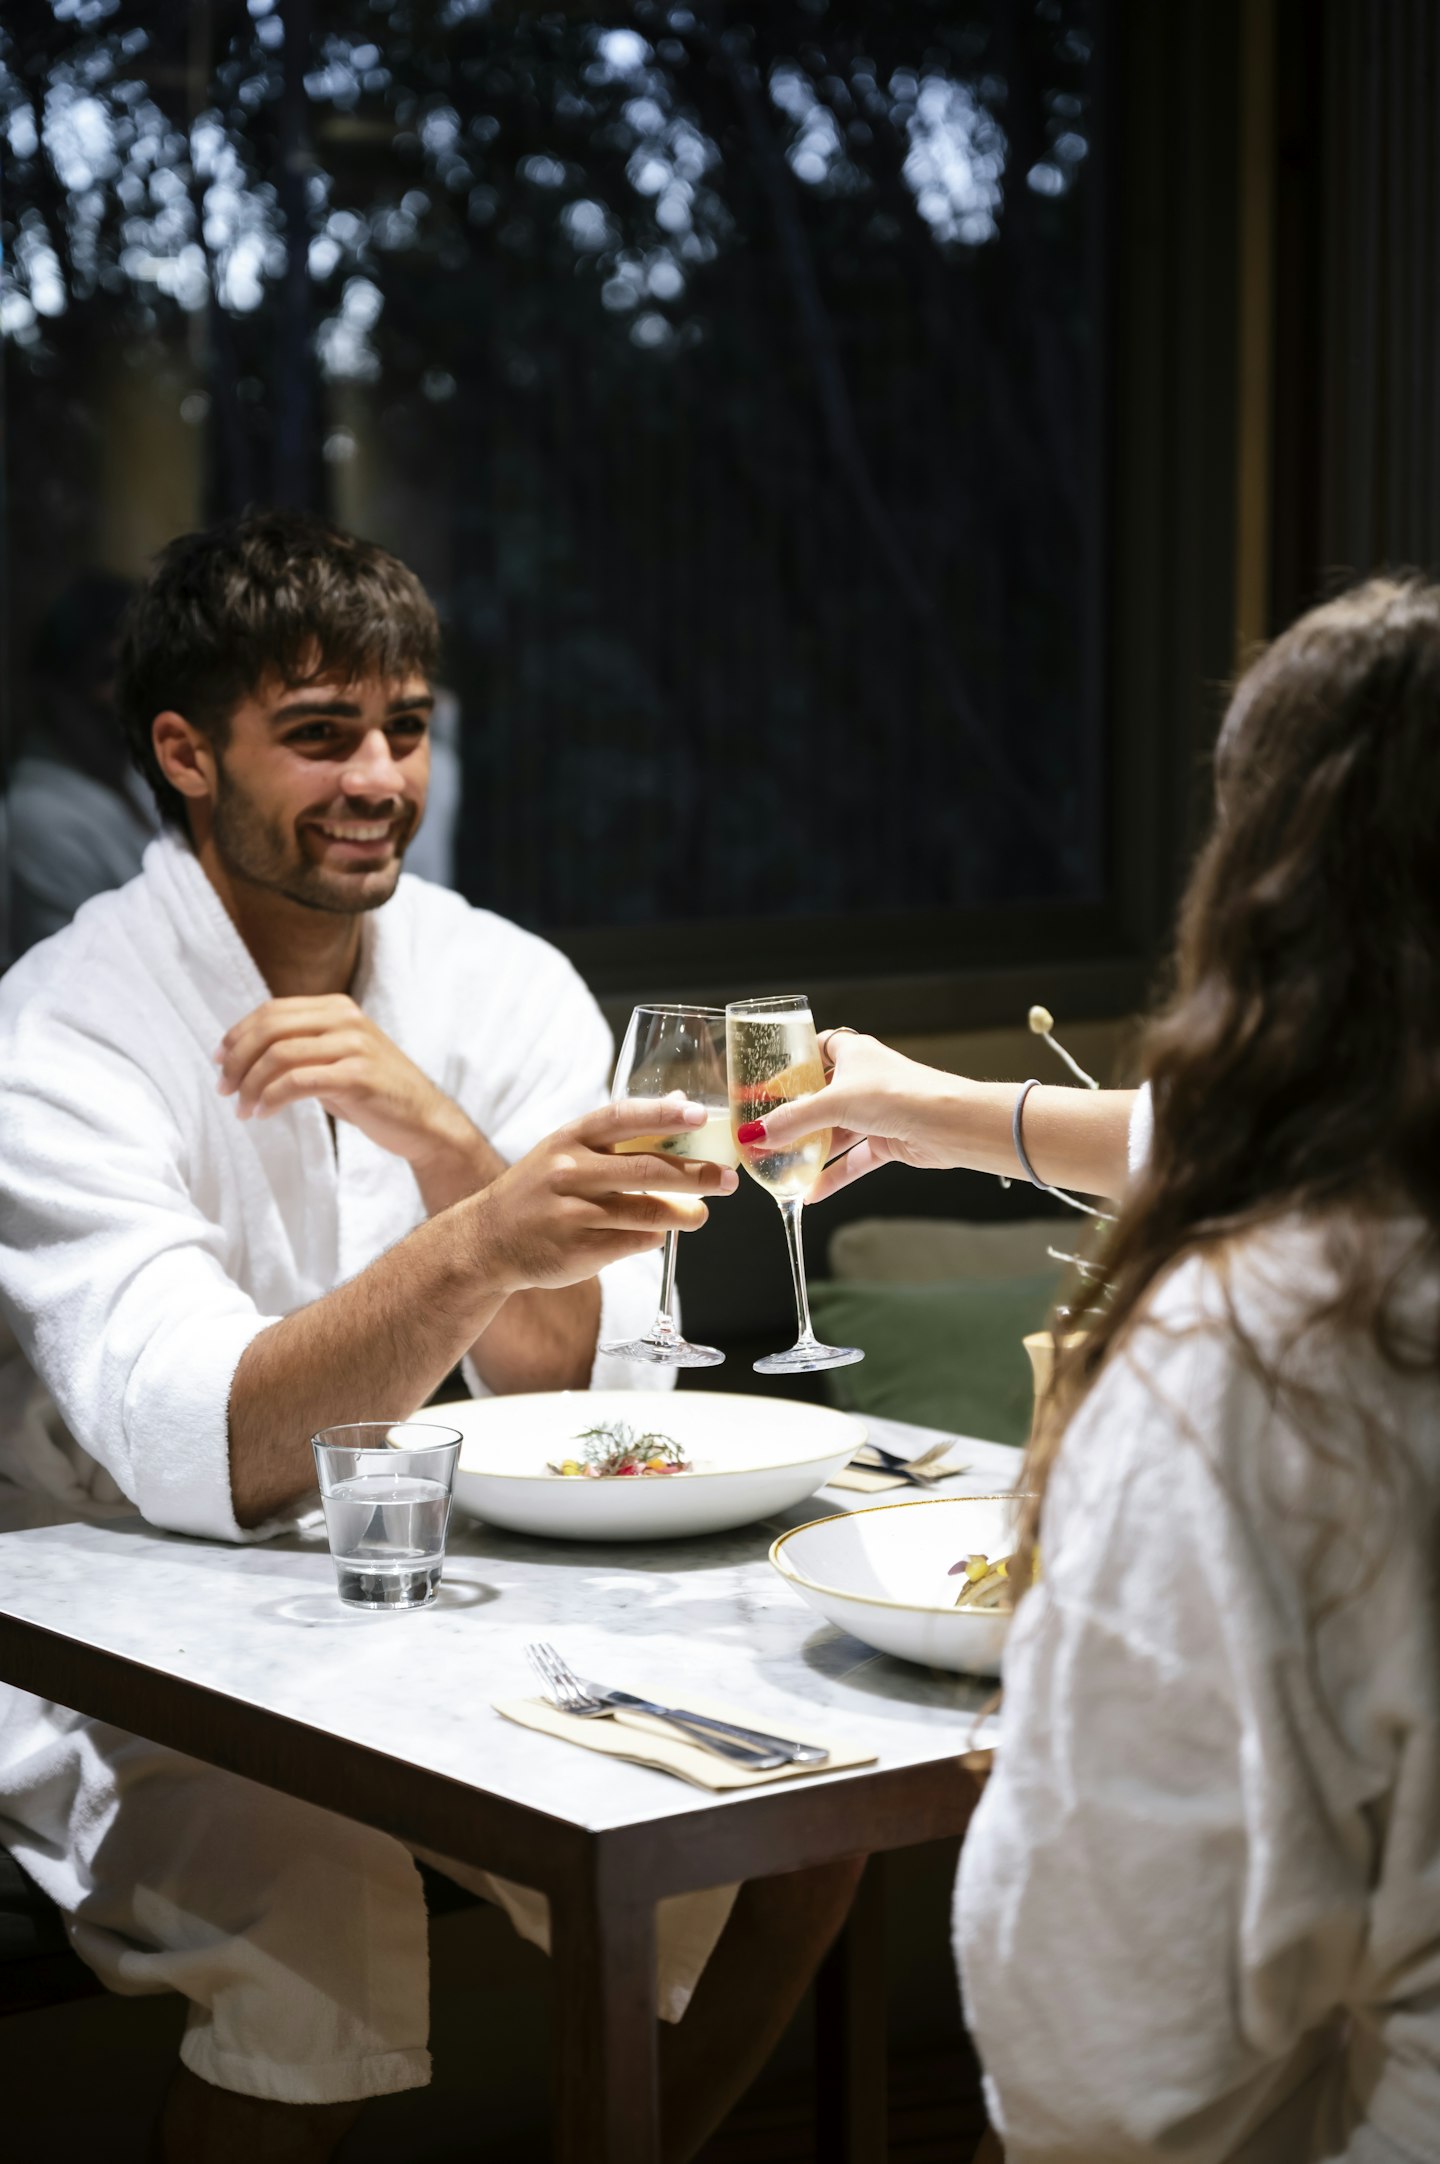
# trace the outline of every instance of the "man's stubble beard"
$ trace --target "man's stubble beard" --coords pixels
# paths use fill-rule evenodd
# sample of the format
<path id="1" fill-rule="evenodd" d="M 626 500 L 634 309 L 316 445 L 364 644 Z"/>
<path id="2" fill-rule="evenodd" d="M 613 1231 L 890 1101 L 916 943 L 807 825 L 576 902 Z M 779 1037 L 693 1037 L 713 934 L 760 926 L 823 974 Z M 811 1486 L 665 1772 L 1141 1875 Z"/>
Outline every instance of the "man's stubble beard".
<path id="1" fill-rule="evenodd" d="M 414 833 L 419 819 L 412 804 L 410 822 L 396 845 L 394 863 L 381 874 L 347 875 L 330 873 L 323 866 L 309 863 L 302 854 L 303 847 L 295 827 L 267 820 L 246 793 L 228 777 L 222 760 L 217 757 L 217 786 L 212 815 L 212 834 L 216 852 L 229 875 L 313 910 L 344 915 L 366 913 L 382 906 L 393 895 L 402 867 L 403 853 Z M 385 884 L 365 890 L 360 881 L 382 878 Z"/>

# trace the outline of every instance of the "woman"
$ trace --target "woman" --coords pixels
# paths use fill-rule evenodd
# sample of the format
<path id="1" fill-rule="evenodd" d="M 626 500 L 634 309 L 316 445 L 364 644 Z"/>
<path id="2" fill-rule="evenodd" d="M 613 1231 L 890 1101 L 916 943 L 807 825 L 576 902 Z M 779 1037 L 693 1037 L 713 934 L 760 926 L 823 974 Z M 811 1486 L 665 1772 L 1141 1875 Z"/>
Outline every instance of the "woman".
<path id="1" fill-rule="evenodd" d="M 964 1990 L 1010 2164 L 1243 2159 L 1249 2164 L 1413 2164 L 1440 2156 L 1440 1194 L 1440 587 L 1375 580 L 1301 619 L 1247 674 L 1231 706 L 1217 758 L 1217 821 L 1182 908 L 1175 998 L 1146 1043 L 1154 1122 L 1106 1251 L 1107 1292 L 1059 1372 L 1028 1463 L 1044 1571 L 1020 1603 L 1006 1658 L 1005 1742 L 964 1851 L 955 1917 Z M 828 1090 L 765 1123 L 778 1140 L 818 1114 L 863 1136 L 855 1159 L 1003 1165 L 1013 1087 L 989 1100 L 844 1035 Z M 1031 1094 L 1020 1137 L 1044 1177 L 1103 1189 L 1122 1186 L 1127 1103 L 1075 1097 L 1071 1130 Z"/>

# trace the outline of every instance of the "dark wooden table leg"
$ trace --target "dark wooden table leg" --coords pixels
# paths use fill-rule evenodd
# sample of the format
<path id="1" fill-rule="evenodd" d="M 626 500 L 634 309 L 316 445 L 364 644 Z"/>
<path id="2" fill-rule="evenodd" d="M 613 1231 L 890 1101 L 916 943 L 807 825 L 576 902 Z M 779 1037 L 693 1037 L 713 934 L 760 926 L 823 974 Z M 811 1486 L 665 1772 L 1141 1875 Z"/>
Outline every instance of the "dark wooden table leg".
<path id="1" fill-rule="evenodd" d="M 870 1857 L 845 1926 L 824 1962 L 816 1979 L 816 2154 L 828 2164 L 884 2164 L 888 2154 L 883 1856 Z"/>
<path id="2" fill-rule="evenodd" d="M 558 2006 L 557 2060 L 555 2090 L 556 2164 L 660 2164 L 659 2104 L 655 1980 L 655 1912 L 653 1899 L 608 1864 L 601 1844 L 596 1843 L 593 1868 L 571 1892 L 551 1898 Z"/>

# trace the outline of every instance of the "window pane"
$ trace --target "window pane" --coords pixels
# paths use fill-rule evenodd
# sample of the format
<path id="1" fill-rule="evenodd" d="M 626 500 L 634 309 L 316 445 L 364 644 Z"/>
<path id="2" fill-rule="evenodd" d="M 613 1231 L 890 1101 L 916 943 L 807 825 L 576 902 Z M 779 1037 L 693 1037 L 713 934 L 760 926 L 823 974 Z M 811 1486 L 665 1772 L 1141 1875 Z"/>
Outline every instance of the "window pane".
<path id="1" fill-rule="evenodd" d="M 50 736 L 43 654 L 83 575 L 132 576 L 169 534 L 254 501 L 310 502 L 398 550 L 427 578 L 447 620 L 445 725 L 454 743 L 423 859 L 477 900 L 546 930 L 814 917 L 915 921 L 950 909 L 1101 896 L 1099 664 L 1104 237 L 1094 125 L 1098 0 L 701 7 L 522 8 L 459 0 L 424 8 L 270 0 L 204 11 L 74 0 L 15 20 L 4 37 L 5 268 L 13 662 L 22 708 Z"/>

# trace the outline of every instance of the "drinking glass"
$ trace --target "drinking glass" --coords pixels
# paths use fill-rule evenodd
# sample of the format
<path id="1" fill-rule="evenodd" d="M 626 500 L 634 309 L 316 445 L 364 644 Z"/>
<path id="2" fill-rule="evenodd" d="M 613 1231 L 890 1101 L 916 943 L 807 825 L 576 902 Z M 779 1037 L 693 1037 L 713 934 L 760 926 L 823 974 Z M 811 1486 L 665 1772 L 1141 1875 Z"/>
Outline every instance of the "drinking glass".
<path id="1" fill-rule="evenodd" d="M 693 1102 L 704 1105 L 708 1115 L 705 1126 L 665 1135 L 645 1135 L 616 1145 L 617 1154 L 653 1154 L 706 1161 L 735 1169 L 738 1151 L 732 1134 L 725 1063 L 725 1016 L 722 1010 L 670 1004 L 634 1008 L 615 1070 L 611 1101 L 665 1096 L 679 1089 Z M 689 1343 L 677 1330 L 672 1312 L 678 1233 L 672 1230 L 665 1237 L 659 1308 L 650 1330 L 643 1338 L 599 1348 L 606 1355 L 678 1367 L 704 1367 L 722 1363 L 725 1355 L 716 1348 Z"/>
<path id="2" fill-rule="evenodd" d="M 439 1590 L 455 1469 L 462 1438 L 458 1430 L 424 1422 L 371 1421 L 340 1425 L 323 1430 L 311 1439 L 340 1600 L 356 1607 L 407 1609 L 431 1604 Z"/>
<path id="3" fill-rule="evenodd" d="M 824 1076 L 809 1000 L 801 994 L 731 1002 L 726 1009 L 727 1055 L 731 1113 L 741 1165 L 778 1203 L 786 1231 L 797 1311 L 798 1341 L 786 1351 L 755 1361 L 754 1370 L 766 1374 L 802 1373 L 853 1364 L 865 1358 L 861 1349 L 826 1346 L 815 1337 L 810 1317 L 803 1256 L 801 1212 L 830 1152 L 831 1130 L 823 1128 L 782 1149 L 738 1144 L 738 1129 L 779 1106 L 822 1088 Z"/>

